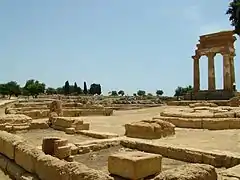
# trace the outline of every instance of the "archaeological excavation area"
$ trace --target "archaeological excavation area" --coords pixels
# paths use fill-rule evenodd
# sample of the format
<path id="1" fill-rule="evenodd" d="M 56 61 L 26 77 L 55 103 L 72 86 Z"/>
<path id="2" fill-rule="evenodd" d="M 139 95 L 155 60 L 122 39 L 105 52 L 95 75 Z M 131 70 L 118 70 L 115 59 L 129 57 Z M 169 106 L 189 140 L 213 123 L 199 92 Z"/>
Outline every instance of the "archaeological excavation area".
<path id="1" fill-rule="evenodd" d="M 35 180 L 50 180 L 54 179 L 69 180 L 123 180 L 127 179 L 138 180 L 146 179 L 159 180 L 173 180 L 177 179 L 186 180 L 211 180 L 224 179 L 235 180 L 240 179 L 240 148 L 239 144 L 240 128 L 240 108 L 236 99 L 232 99 L 225 103 L 208 101 L 182 101 L 182 105 L 175 105 L 179 102 L 172 102 L 167 105 L 160 105 L 156 107 L 125 110 L 114 110 L 110 105 L 106 106 L 94 103 L 79 103 L 76 99 L 71 103 L 69 99 L 47 98 L 40 98 L 28 100 L 18 100 L 3 106 L 0 111 L 0 179 Z"/>

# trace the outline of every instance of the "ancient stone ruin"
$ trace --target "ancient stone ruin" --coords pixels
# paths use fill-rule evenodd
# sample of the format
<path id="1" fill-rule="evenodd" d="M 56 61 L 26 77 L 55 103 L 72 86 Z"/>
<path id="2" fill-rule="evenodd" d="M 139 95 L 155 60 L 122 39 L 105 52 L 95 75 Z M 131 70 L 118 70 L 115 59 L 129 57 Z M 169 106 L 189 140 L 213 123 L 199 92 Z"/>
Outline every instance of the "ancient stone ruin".
<path id="1" fill-rule="evenodd" d="M 68 134 L 71 134 L 78 133 L 78 131 L 85 130 L 89 130 L 90 124 L 88 123 L 84 123 L 82 119 L 77 118 L 73 117 L 52 117 L 50 120 L 50 127 L 52 127 L 54 129 L 64 131 Z"/>
<path id="2" fill-rule="evenodd" d="M 51 155 L 60 159 L 64 159 L 68 161 L 73 161 L 73 159 L 71 155 L 71 147 L 72 146 L 68 145 L 68 141 L 67 139 L 63 139 L 56 137 L 47 137 L 43 139 L 42 149 L 45 154 Z"/>
<path id="3" fill-rule="evenodd" d="M 111 174 L 119 176 L 124 178 L 131 179 L 135 180 L 142 179 L 149 177 L 149 176 L 159 174 L 161 171 L 162 156 L 160 155 L 152 154 L 141 152 L 123 152 L 125 153 L 120 153 L 112 155 L 109 156 L 108 161 L 108 169 L 110 173 Z"/>
<path id="4" fill-rule="evenodd" d="M 235 88 L 234 90 L 235 80 L 235 73 L 234 60 L 235 52 L 234 43 L 236 39 L 233 31 L 222 31 L 216 33 L 200 36 L 199 44 L 197 44 L 197 48 L 193 57 L 192 55 L 193 61 L 193 69 L 194 91 L 191 93 L 189 93 L 183 98 L 188 99 L 198 100 L 223 99 L 229 99 L 234 96 Z M 223 56 L 223 82 L 224 86 L 223 89 L 218 90 L 216 89 L 215 74 L 214 58 L 218 52 Z M 202 56 L 208 56 L 208 90 L 200 90 L 200 78 L 199 61 Z"/>
<path id="5" fill-rule="evenodd" d="M 142 121 L 125 124 L 125 135 L 128 137 L 138 138 L 149 139 L 156 139 L 168 136 L 174 135 L 175 133 L 175 126 L 171 123 L 165 121 L 159 120 L 142 120 Z"/>

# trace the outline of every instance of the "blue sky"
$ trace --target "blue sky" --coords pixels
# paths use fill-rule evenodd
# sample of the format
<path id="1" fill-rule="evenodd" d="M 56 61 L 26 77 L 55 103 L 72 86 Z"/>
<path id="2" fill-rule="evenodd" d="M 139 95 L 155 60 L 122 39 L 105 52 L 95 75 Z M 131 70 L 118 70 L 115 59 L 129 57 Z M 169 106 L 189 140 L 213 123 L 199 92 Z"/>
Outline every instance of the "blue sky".
<path id="1" fill-rule="evenodd" d="M 0 5 L 0 68 L 0 83 L 12 80 L 18 81 L 22 85 L 29 79 L 37 79 L 44 82 L 49 86 L 55 87 L 62 86 L 67 79 L 72 83 L 77 82 L 82 88 L 84 80 L 89 84 L 94 82 L 101 84 L 104 92 L 122 89 L 127 93 L 131 94 L 139 89 L 142 89 L 155 94 L 156 89 L 163 89 L 166 95 L 172 95 L 176 87 L 192 84 L 192 61 L 191 57 L 194 53 L 195 46 L 201 34 L 224 30 L 232 29 L 225 13 L 229 1 L 210 0 L 185 0 L 176 2 L 159 0 L 84 0 L 43 0 L 39 1 L 27 0 L 1 0 Z M 219 54 L 215 61 L 217 87 L 222 88 L 222 58 Z M 207 62 L 204 56 L 201 62 L 201 88 L 207 88 Z M 238 42 L 236 42 L 236 62 L 235 60 L 237 86 L 239 87 L 239 66 L 240 68 Z"/>

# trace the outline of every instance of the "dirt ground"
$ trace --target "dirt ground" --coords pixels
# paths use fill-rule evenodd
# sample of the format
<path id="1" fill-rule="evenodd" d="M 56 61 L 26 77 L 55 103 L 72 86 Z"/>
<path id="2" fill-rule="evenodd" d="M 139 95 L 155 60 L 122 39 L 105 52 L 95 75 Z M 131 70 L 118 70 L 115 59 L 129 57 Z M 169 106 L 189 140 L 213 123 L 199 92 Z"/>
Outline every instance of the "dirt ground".
<path id="1" fill-rule="evenodd" d="M 176 135 L 171 137 L 164 138 L 157 140 L 153 140 L 152 142 L 160 144 L 171 144 L 181 146 L 183 147 L 196 148 L 204 150 L 217 150 L 235 152 L 240 152 L 240 129 L 234 130 L 223 130 L 213 131 L 197 129 L 188 129 L 176 128 Z M 122 111 L 115 111 L 113 116 L 93 116 L 83 117 L 86 122 L 90 122 L 90 129 L 95 131 L 116 133 L 120 135 L 123 135 L 125 131 L 124 124 L 135 121 L 146 119 L 150 119 L 157 115 L 166 108 L 182 108 L 180 107 L 172 107 L 164 106 L 158 107 L 134 110 Z M 39 144 L 43 136 L 59 136 L 65 138 L 69 138 L 69 142 L 77 142 L 89 139 L 89 138 L 80 135 L 76 137 L 72 135 L 67 135 L 63 132 L 59 131 L 43 130 L 34 130 L 27 133 L 20 133 L 20 135 L 27 138 L 35 143 Z M 0 107 L 0 112 L 4 113 L 4 109 Z"/>
<path id="2" fill-rule="evenodd" d="M 10 180 L 12 179 L 1 170 L 0 171 L 0 180 Z"/>
<path id="3" fill-rule="evenodd" d="M 108 166 L 107 168 L 108 162 L 108 156 L 112 154 L 125 151 L 125 152 L 134 151 L 136 150 L 134 150 L 123 148 L 120 146 L 116 146 L 118 147 L 114 147 L 102 150 L 95 152 L 91 152 L 86 154 L 74 156 L 74 160 L 78 162 L 80 162 L 86 165 L 91 168 L 98 170 L 100 170 L 106 173 L 108 173 Z M 180 165 L 188 164 L 185 162 L 179 161 L 171 159 L 166 158 L 162 158 L 162 168 L 163 172 L 165 170 L 174 168 Z"/>
<path id="4" fill-rule="evenodd" d="M 66 139 L 68 139 L 69 144 L 70 143 L 74 143 L 79 142 L 79 143 L 87 140 L 92 140 L 93 138 L 87 136 L 81 135 L 69 135 L 62 131 L 59 131 L 51 129 L 46 129 L 42 130 L 38 129 L 40 130 L 35 130 L 25 131 L 17 132 L 17 136 L 18 135 L 23 137 L 31 143 L 37 146 L 41 146 L 42 145 L 42 141 L 44 137 L 58 137 Z"/>

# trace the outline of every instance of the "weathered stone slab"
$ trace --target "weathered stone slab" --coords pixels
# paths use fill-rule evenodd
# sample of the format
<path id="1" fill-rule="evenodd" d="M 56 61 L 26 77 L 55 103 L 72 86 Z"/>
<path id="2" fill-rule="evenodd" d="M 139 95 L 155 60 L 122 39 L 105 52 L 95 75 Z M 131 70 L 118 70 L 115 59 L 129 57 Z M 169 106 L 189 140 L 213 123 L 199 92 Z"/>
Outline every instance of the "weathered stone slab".
<path id="1" fill-rule="evenodd" d="M 114 155 L 110 155 L 108 159 L 108 169 L 111 174 L 119 176 L 125 178 L 137 180 L 138 179 L 145 178 L 151 175 L 161 172 L 161 163 L 162 157 L 159 155 L 140 152 L 126 152 L 122 153 L 119 153 Z"/>

